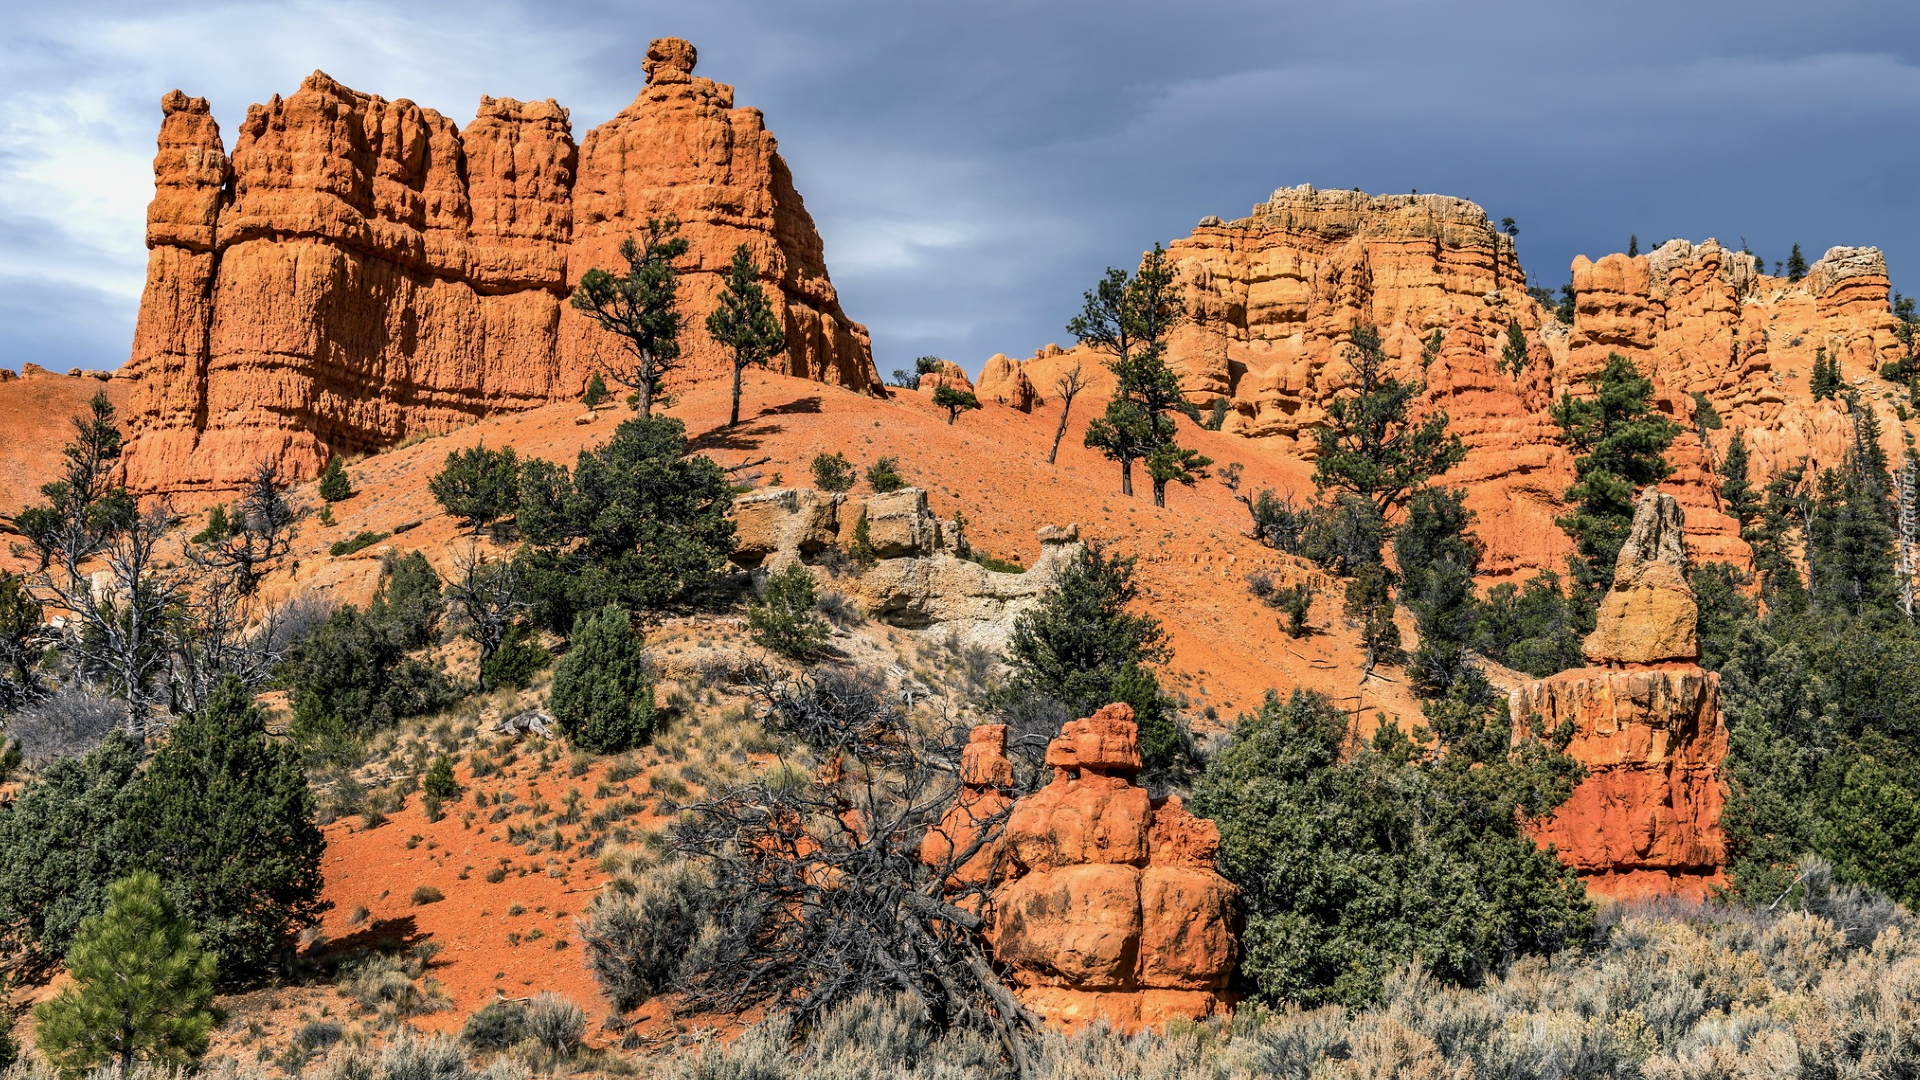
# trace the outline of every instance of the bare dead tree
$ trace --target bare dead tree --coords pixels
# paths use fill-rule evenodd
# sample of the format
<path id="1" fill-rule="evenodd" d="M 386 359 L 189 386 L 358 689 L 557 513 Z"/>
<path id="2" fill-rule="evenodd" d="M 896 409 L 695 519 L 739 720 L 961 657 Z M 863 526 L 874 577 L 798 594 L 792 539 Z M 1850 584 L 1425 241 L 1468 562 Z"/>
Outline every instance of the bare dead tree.
<path id="1" fill-rule="evenodd" d="M 289 554 L 301 514 L 282 494 L 277 465 L 263 461 L 252 471 L 245 494 L 236 506 L 233 520 L 225 535 L 210 536 L 203 542 L 189 545 L 188 557 L 206 569 L 230 577 L 241 596 L 251 595 L 265 576 Z"/>
<path id="2" fill-rule="evenodd" d="M 707 869 L 724 901 L 696 968 L 687 973 L 685 1009 L 736 1012 L 755 1007 L 790 1013 L 804 1026 L 855 995 L 885 986 L 912 996 L 935 1027 L 972 1027 L 998 1038 L 1014 1075 L 1031 1076 L 1025 1036 L 1035 1023 L 994 971 L 981 937 L 980 902 L 994 884 L 992 873 L 959 873 L 1003 834 L 1006 811 L 984 816 L 971 836 L 956 837 L 949 854 L 934 866 L 921 861 L 921 843 L 959 793 L 956 738 L 923 738 L 886 699 L 878 679 L 853 673 L 841 678 L 820 672 L 781 688 L 749 678 L 776 728 L 811 733 L 828 764 L 806 781 L 785 766 L 686 807 L 672 834 L 676 852 Z"/>
<path id="3" fill-rule="evenodd" d="M 1075 367 L 1055 380 L 1054 388 L 1061 401 L 1061 414 L 1048 458 L 1048 464 L 1056 463 L 1058 449 L 1068 428 L 1070 411 L 1074 400 L 1086 385 L 1080 364 L 1076 362 Z"/>
<path id="4" fill-rule="evenodd" d="M 443 584 L 444 594 L 463 633 L 475 642 L 479 650 L 479 690 L 487 691 L 487 664 L 508 641 L 524 620 L 530 608 L 519 573 L 511 560 L 488 559 L 474 544 L 454 556 L 455 573 Z"/>

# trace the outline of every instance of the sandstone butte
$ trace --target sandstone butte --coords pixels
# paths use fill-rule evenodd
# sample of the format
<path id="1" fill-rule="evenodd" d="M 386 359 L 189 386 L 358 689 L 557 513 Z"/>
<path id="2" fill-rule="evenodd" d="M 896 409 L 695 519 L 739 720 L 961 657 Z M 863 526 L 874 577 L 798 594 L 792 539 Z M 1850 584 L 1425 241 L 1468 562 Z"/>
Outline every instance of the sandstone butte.
<path id="1" fill-rule="evenodd" d="M 920 850 L 924 862 L 945 868 L 986 830 L 1005 828 L 951 873 L 956 884 L 990 888 L 983 911 L 995 959 L 1009 972 L 1021 1002 L 1044 1018 L 1070 1027 L 1102 1020 L 1124 1029 L 1222 1014 L 1231 1003 L 1228 988 L 1237 958 L 1236 889 L 1214 869 L 1220 835 L 1212 822 L 1186 812 L 1178 795 L 1155 801 L 1134 779 L 1142 765 L 1132 708 L 1116 703 L 1066 725 L 1048 747 L 1045 762 L 1055 770 L 1051 784 L 1017 800 L 1010 797 L 1013 776 L 1003 724 L 976 726 L 962 757 L 960 793 Z"/>
<path id="2" fill-rule="evenodd" d="M 827 272 L 820 238 L 758 109 L 734 106 L 734 88 L 693 74 L 697 54 L 688 42 L 670 38 L 652 42 L 644 63 L 646 85 L 628 107 L 576 144 L 565 107 L 486 96 L 464 130 L 435 110 L 357 92 L 316 71 L 293 96 L 250 107 L 229 157 L 206 101 L 175 90 L 165 96 L 148 223 L 149 267 L 130 360 L 128 485 L 200 502 L 233 491 L 259 461 L 274 461 L 292 478 L 313 477 L 329 455 L 363 453 L 490 415 L 575 398 L 616 347 L 612 338 L 567 305 L 570 288 L 591 267 L 624 268 L 617 249 L 651 217 L 677 217 L 691 249 L 680 262 L 686 378 L 710 377 L 728 362 L 701 322 L 736 246 L 745 243 L 760 266 L 790 345 L 777 363 L 787 373 L 868 392 L 879 387 L 866 329 L 845 316 Z"/>
<path id="3" fill-rule="evenodd" d="M 1437 195 L 1377 195 L 1302 187 L 1280 189 L 1241 220 L 1204 219 L 1191 234 L 1168 245 L 1192 318 L 1171 338 L 1169 354 L 1197 406 L 1225 403 L 1224 431 L 1250 437 L 1284 456 L 1311 457 L 1327 403 L 1349 379 L 1344 354 L 1356 323 L 1376 325 L 1398 376 L 1424 381 L 1426 407 L 1444 409 L 1470 454 L 1444 481 L 1465 490 L 1487 548 L 1486 580 L 1523 580 L 1540 570 L 1562 571 L 1572 547 L 1555 523 L 1574 465 L 1549 414 L 1550 404 L 1620 353 L 1655 380 L 1657 406 L 1685 429 L 1666 455 L 1675 470 L 1665 487 L 1685 508 L 1694 556 L 1748 567 L 1752 554 L 1718 504 L 1713 470 L 1735 430 L 1745 434 L 1757 480 L 1806 456 L 1819 468 L 1839 463 L 1853 434 L 1843 402 L 1813 402 L 1807 385 L 1816 349 L 1838 358 L 1847 384 L 1865 387 L 1864 404 L 1878 414 L 1889 456 L 1901 453 L 1905 423 L 1875 376 L 1880 365 L 1899 356 L 1885 260 L 1875 248 L 1832 247 L 1799 282 L 1761 274 L 1749 254 L 1673 239 L 1647 255 L 1576 259 L 1570 271 L 1575 300 L 1571 325 L 1529 295 L 1513 244 L 1473 202 Z M 1050 346 L 1010 366 L 990 361 L 980 380 L 983 401 L 1020 374 L 1041 398 L 1052 397 L 1059 376 L 1076 365 L 1091 379 L 1093 399 L 1110 392 L 1111 383 L 1096 352 Z M 1517 321 L 1526 339 L 1526 363 L 1518 374 L 1502 362 L 1509 326 Z M 1694 394 L 1712 406 L 1722 427 L 1700 424 Z"/>
<path id="4" fill-rule="evenodd" d="M 1619 900 L 1661 894 L 1702 898 L 1724 882 L 1725 837 L 1719 822 L 1727 791 L 1721 772 L 1728 748 L 1728 732 L 1718 704 L 1719 676 L 1698 667 L 1697 606 L 1685 576 L 1684 514 L 1676 500 L 1655 486 L 1643 492 L 1610 589 L 1582 649 L 1590 665 L 1514 689 L 1509 702 L 1517 727 L 1572 725 L 1570 752 L 1588 771 L 1567 802 L 1533 831 L 1538 842 L 1553 845 L 1560 859 L 1579 873 L 1592 893 Z"/>

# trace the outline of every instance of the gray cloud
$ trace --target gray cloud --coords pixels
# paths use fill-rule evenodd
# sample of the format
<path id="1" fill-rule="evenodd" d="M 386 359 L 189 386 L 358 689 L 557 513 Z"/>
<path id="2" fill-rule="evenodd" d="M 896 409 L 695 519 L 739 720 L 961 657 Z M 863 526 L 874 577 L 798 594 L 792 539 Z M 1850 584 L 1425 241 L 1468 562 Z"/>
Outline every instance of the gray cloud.
<path id="1" fill-rule="evenodd" d="M 1456 193 L 1521 222 L 1521 259 L 1544 285 L 1560 284 L 1570 258 L 1678 236 L 1748 242 L 1771 261 L 1798 241 L 1812 256 L 1834 244 L 1879 244 L 1901 282 L 1920 257 L 1920 222 L 1912 197 L 1920 103 L 1920 9 L 1889 2 L 1753 3 L 1363 0 L 1341 4 L 1204 0 L 1181 3 L 868 0 L 653 2 L 292 2 L 160 7 L 124 2 L 7 13 L 0 39 L 0 365 L 109 366 L 125 358 L 144 265 L 142 229 L 159 95 L 175 86 L 209 97 L 229 134 L 251 102 L 290 91 L 316 67 L 357 88 L 417 101 L 465 121 L 481 93 L 561 100 L 582 134 L 631 100 L 646 40 L 674 33 L 701 47 L 701 73 L 738 85 L 740 102 L 764 109 L 826 239 L 830 265 L 850 313 L 870 324 L 883 371 L 930 351 L 976 366 L 991 352 L 1023 353 L 1052 339 L 1100 268 L 1186 232 L 1201 215 L 1237 216 L 1276 187 L 1297 184 Z"/>

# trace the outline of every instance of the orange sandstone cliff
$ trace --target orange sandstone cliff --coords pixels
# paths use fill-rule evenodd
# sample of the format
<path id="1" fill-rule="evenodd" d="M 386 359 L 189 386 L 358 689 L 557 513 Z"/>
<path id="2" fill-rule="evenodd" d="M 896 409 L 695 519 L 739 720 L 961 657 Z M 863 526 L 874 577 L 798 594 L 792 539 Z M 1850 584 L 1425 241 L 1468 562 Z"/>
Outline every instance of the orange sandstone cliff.
<path id="1" fill-rule="evenodd" d="M 1214 869 L 1219 837 L 1214 823 L 1187 813 L 1177 795 L 1156 802 L 1133 779 L 1142 766 L 1132 708 L 1117 703 L 1064 726 L 1046 750 L 1053 782 L 1033 794 L 1012 801 L 1004 725 L 977 726 L 962 758 L 963 789 L 938 828 L 929 833 L 921 855 L 933 865 L 971 847 L 980 830 L 1004 819 L 1004 834 L 961 867 L 958 875 L 975 884 L 991 882 L 987 934 L 997 960 L 1008 968 L 1022 1003 L 1047 1019 L 1070 1025 L 1102 1020 L 1127 1029 L 1219 1014 L 1228 1007 L 1227 989 L 1237 958 L 1236 889 Z"/>
<path id="2" fill-rule="evenodd" d="M 1683 515 L 1677 500 L 1655 487 L 1643 492 L 1611 586 L 1583 648 L 1590 665 L 1516 688 L 1510 705 L 1517 724 L 1572 725 L 1570 753 L 1585 765 L 1588 775 L 1534 835 L 1583 877 L 1592 893 L 1615 898 L 1670 894 L 1702 897 L 1724 882 L 1725 837 L 1719 823 L 1726 792 L 1721 770 L 1728 751 L 1728 733 L 1718 706 L 1719 676 L 1698 667 L 1697 606 L 1687 581 Z"/>
<path id="3" fill-rule="evenodd" d="M 485 98 L 464 131 L 435 110 L 351 90 L 316 71 L 294 95 L 251 107 L 229 157 L 205 100 L 174 91 L 165 96 L 148 224 L 149 266 L 130 362 L 128 483 L 138 491 L 212 496 L 233 490 L 259 461 L 273 461 L 294 477 L 313 476 L 329 455 L 365 452 L 485 416 L 576 397 L 613 342 L 566 303 L 571 286 L 589 267 L 619 268 L 618 245 L 653 217 L 677 217 L 691 249 L 680 265 L 686 379 L 717 373 L 727 361 L 700 325 L 736 245 L 746 243 L 761 267 L 790 346 L 776 362 L 784 372 L 865 391 L 879 387 L 866 330 L 846 317 L 827 274 L 820 238 L 758 109 L 734 107 L 732 87 L 694 75 L 695 49 L 679 39 L 661 39 L 648 49 L 645 86 L 632 104 L 575 146 L 568 111 L 555 103 Z"/>

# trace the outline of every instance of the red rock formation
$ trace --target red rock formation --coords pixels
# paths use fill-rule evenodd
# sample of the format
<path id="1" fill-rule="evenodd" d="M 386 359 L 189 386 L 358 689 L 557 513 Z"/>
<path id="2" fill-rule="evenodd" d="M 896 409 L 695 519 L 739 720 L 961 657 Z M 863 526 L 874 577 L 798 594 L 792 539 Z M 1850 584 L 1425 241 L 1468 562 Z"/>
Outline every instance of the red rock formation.
<path id="1" fill-rule="evenodd" d="M 1235 888 L 1213 869 L 1220 837 L 1214 825 L 1185 811 L 1177 795 L 1156 803 L 1130 779 L 1141 769 L 1137 728 L 1126 705 L 1109 705 L 1089 718 L 1068 724 L 1047 750 L 1055 780 L 1040 791 L 1007 804 L 1011 770 L 1005 756 L 1005 728 L 976 727 L 962 761 L 964 791 L 923 845 L 922 858 L 936 865 L 975 843 L 983 826 L 1005 811 L 1005 833 L 963 865 L 956 878 L 975 884 L 992 880 L 988 935 L 998 960 L 1010 970 L 1021 1000 L 1050 1021 L 1071 1025 L 1102 1019 L 1124 1028 L 1219 1014 L 1230 1004 L 1225 991 L 1236 958 Z"/>
<path id="2" fill-rule="evenodd" d="M 317 72 L 293 96 L 250 108 L 229 161 L 205 101 L 174 92 L 166 96 L 149 221 L 150 263 L 128 375 L 136 380 L 130 408 L 129 483 L 139 491 L 214 495 L 233 490 L 259 460 L 273 460 L 297 478 L 314 475 L 329 454 L 374 450 L 416 433 L 577 396 L 610 340 L 565 303 L 571 286 L 588 267 L 616 265 L 617 244 L 652 216 L 677 216 L 691 248 L 681 265 L 687 379 L 719 372 L 726 362 L 699 324 L 736 245 L 746 243 L 762 267 L 791 348 L 779 362 L 787 372 L 863 390 L 878 387 L 865 329 L 845 318 L 826 272 L 820 240 L 758 110 L 732 108 L 733 88 L 693 75 L 693 48 L 666 38 L 648 51 L 647 85 L 633 104 L 575 148 L 567 111 L 555 103 L 485 98 L 465 131 L 434 110 L 354 91 Z"/>
<path id="3" fill-rule="evenodd" d="M 1568 800 L 1535 832 L 1600 895 L 1618 898 L 1668 894 L 1702 897 L 1724 881 L 1725 839 L 1719 821 L 1726 794 L 1720 771 L 1728 750 L 1728 733 L 1718 707 L 1718 676 L 1697 666 L 1696 605 L 1683 573 L 1686 565 L 1682 512 L 1675 499 L 1651 487 L 1639 500 L 1631 535 L 1622 551 L 1615 578 L 1583 651 L 1592 667 L 1565 672 L 1515 689 L 1510 704 L 1517 724 L 1572 725 L 1574 735 L 1568 751 L 1586 767 L 1587 775 Z"/>
<path id="4" fill-rule="evenodd" d="M 987 361 L 976 388 L 977 396 L 983 401 L 990 401 L 1030 413 L 1041 400 L 1040 394 L 1016 361 L 1003 354 L 996 354 Z"/>

